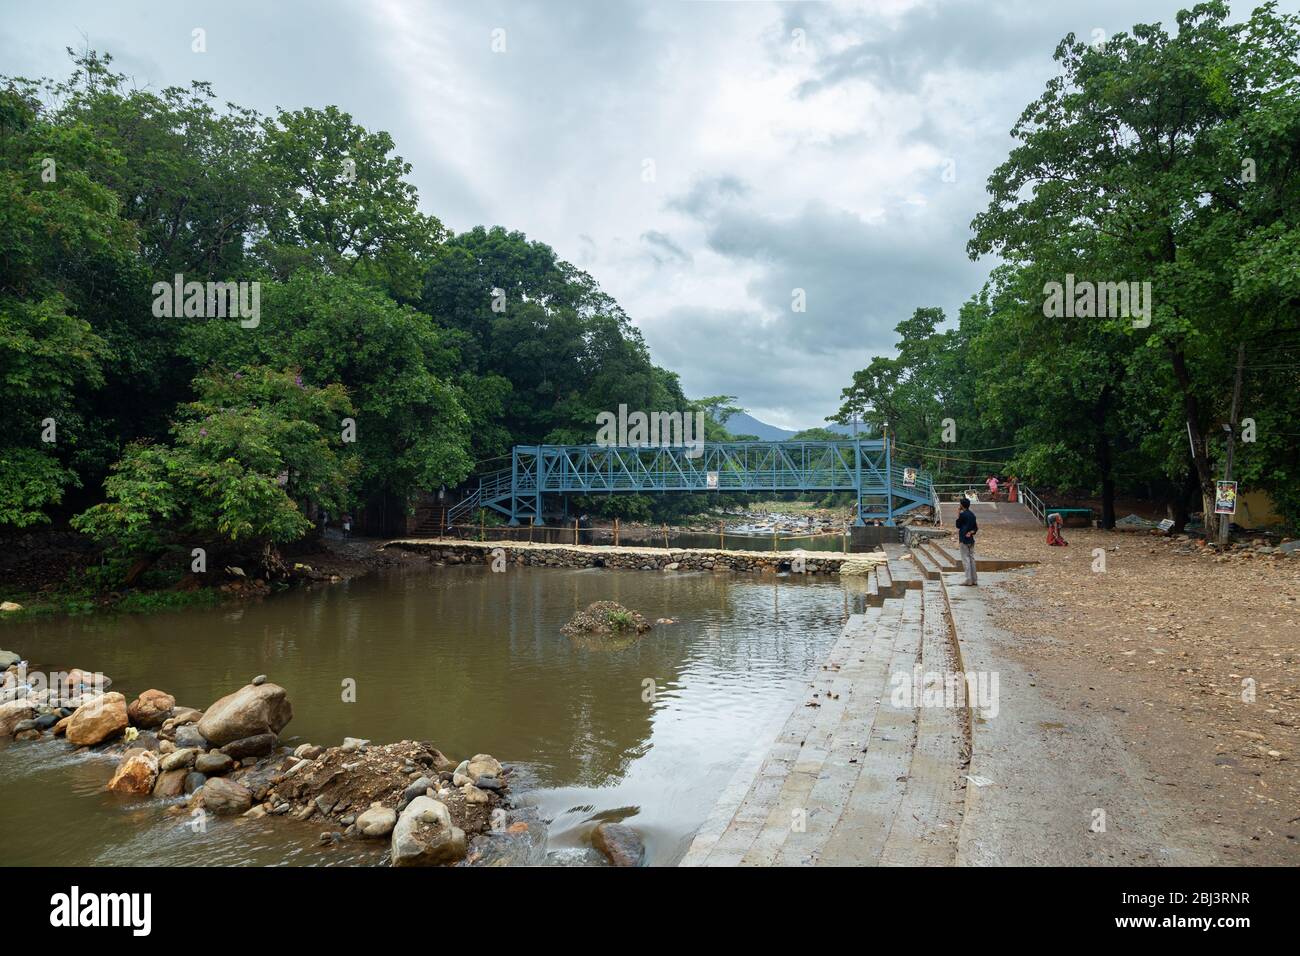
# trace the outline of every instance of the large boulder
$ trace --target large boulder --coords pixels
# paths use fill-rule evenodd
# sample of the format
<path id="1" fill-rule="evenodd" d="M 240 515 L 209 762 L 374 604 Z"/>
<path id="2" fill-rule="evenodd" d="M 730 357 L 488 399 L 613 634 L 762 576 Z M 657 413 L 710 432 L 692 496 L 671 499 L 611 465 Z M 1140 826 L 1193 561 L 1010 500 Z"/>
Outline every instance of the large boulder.
<path id="1" fill-rule="evenodd" d="M 0 649 L 0 671 L 4 670 L 11 666 L 18 664 L 22 659 L 20 655 L 15 652 L 6 650 Z"/>
<path id="2" fill-rule="evenodd" d="M 594 830 L 591 837 L 593 847 L 600 851 L 613 865 L 621 867 L 638 867 L 644 862 L 645 852 L 644 845 L 636 831 L 626 825 L 602 821 Z"/>
<path id="3" fill-rule="evenodd" d="M 233 768 L 235 759 L 226 754 L 218 752 L 202 754 L 197 757 L 194 764 L 194 769 L 206 776 L 218 776 L 226 774 Z"/>
<path id="4" fill-rule="evenodd" d="M 116 692 L 108 692 L 81 705 L 70 719 L 65 731 L 68 741 L 77 746 L 94 746 L 124 731 L 129 724 L 127 704 L 123 695 Z"/>
<path id="5" fill-rule="evenodd" d="M 284 688 L 272 683 L 263 683 L 259 685 L 249 684 L 215 702 L 207 708 L 198 723 L 198 731 L 213 745 L 219 747 L 241 739 L 269 733 L 278 735 L 292 718 L 292 709 Z"/>
<path id="6" fill-rule="evenodd" d="M 175 705 L 175 697 L 157 689 L 151 689 L 145 691 L 128 706 L 128 715 L 131 723 L 137 727 L 154 728 L 160 727 L 171 714 Z"/>
<path id="7" fill-rule="evenodd" d="M 219 815 L 237 815 L 246 812 L 252 806 L 252 793 L 240 783 L 221 777 L 207 779 L 200 791 L 203 807 L 210 812 Z"/>
<path id="8" fill-rule="evenodd" d="M 127 751 L 107 786 L 108 791 L 128 794 L 147 795 L 152 792 L 159 770 L 159 759 L 155 752 L 138 747 Z"/>
<path id="9" fill-rule="evenodd" d="M 266 756 L 273 752 L 278 740 L 275 734 L 268 733 L 240 739 L 227 744 L 220 748 L 222 753 L 227 755 L 234 759 L 242 760 L 246 758 Z"/>
<path id="10" fill-rule="evenodd" d="M 439 801 L 427 796 L 420 796 L 412 800 L 398 819 L 392 833 L 390 857 L 393 867 L 430 866 L 452 864 L 464 858 L 467 852 L 466 839 L 463 829 L 453 826 L 448 808 Z"/>
<path id="11" fill-rule="evenodd" d="M 16 731 L 17 725 L 21 722 L 35 717 L 37 712 L 36 707 L 26 699 L 17 699 L 0 704 L 0 736 L 12 736 Z"/>
<path id="12" fill-rule="evenodd" d="M 174 744 L 179 749 L 192 749 L 198 751 L 206 751 L 209 747 L 209 743 L 194 724 L 185 724 L 176 728 L 174 735 Z"/>
<path id="13" fill-rule="evenodd" d="M 362 836 L 372 838 L 380 838 L 387 837 L 394 829 L 397 819 L 396 811 L 376 802 L 358 816 L 355 822 L 358 830 Z"/>
<path id="14" fill-rule="evenodd" d="M 477 754 L 467 762 L 467 775 L 476 784 L 481 777 L 486 776 L 494 778 L 500 778 L 503 769 L 501 764 L 489 754 Z"/>
<path id="15" fill-rule="evenodd" d="M 155 797 L 167 798 L 180 796 L 184 791 L 185 780 L 190 771 L 184 767 L 159 773 L 152 792 Z"/>

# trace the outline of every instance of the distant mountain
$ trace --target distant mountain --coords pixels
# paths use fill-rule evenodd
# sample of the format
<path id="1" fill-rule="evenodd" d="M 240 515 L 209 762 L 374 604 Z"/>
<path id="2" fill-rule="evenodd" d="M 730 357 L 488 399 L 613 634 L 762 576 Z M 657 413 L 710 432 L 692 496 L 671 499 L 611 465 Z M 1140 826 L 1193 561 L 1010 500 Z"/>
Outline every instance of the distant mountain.
<path id="1" fill-rule="evenodd" d="M 763 441 L 778 441 L 790 439 L 799 432 L 794 430 L 786 429 L 763 422 L 746 413 L 742 412 L 732 416 L 723 423 L 727 430 L 736 435 L 752 435 Z M 823 427 L 833 432 L 851 437 L 853 433 L 851 426 L 828 423 L 824 423 L 816 427 Z M 859 433 L 865 436 L 866 432 L 863 426 L 859 425 Z"/>
<path id="2" fill-rule="evenodd" d="M 791 438 L 797 432 L 765 423 L 744 412 L 740 412 L 730 417 L 722 423 L 733 435 L 752 435 L 763 441 L 779 441 Z"/>

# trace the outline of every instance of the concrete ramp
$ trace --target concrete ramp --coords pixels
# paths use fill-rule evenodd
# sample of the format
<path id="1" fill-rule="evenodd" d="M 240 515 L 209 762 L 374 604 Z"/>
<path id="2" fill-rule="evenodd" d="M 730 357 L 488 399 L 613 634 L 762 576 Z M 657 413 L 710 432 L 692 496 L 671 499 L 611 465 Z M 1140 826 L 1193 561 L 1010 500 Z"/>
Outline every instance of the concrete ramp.
<path id="1" fill-rule="evenodd" d="M 1027 528 L 1042 527 L 1042 523 L 1029 509 L 1024 503 L 1001 501 L 996 502 L 980 501 L 972 501 L 971 509 L 974 513 L 981 527 L 997 526 L 1002 527 L 1023 527 Z M 957 505 L 945 505 L 944 511 L 950 520 L 956 519 Z"/>

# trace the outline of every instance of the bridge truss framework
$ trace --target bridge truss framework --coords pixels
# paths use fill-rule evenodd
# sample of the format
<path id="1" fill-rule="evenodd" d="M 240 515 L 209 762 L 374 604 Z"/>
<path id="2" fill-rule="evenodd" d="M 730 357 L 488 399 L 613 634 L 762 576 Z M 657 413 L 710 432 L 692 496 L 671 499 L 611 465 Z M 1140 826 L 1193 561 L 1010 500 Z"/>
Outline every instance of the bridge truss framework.
<path id="1" fill-rule="evenodd" d="M 904 468 L 893 460 L 892 442 L 880 439 L 847 439 L 842 441 L 704 442 L 690 446 L 523 445 L 512 449 L 511 467 L 480 478 L 478 489 L 448 511 L 448 525 L 482 507 L 492 508 L 508 516 L 512 526 L 526 520 L 542 526 L 545 496 L 628 492 L 853 491 L 857 505 L 856 526 L 878 521 L 892 526 L 899 515 L 933 502 L 931 479 L 917 469 Z"/>

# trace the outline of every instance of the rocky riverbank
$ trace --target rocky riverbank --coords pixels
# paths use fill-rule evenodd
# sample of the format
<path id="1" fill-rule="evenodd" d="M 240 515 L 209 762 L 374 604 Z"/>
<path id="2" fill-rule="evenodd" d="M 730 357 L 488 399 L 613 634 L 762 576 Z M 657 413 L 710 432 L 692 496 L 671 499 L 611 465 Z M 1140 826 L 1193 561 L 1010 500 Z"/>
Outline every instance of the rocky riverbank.
<path id="1" fill-rule="evenodd" d="M 111 690 L 112 679 L 91 671 L 33 672 L 17 653 L 0 649 L 0 737 L 13 738 L 10 747 L 62 738 L 70 749 L 116 761 L 104 790 L 156 803 L 160 812 L 201 833 L 216 817 L 274 827 L 284 820 L 314 828 L 319 847 L 340 847 L 349 861 L 373 859 L 395 866 L 641 865 L 645 850 L 634 830 L 622 826 L 616 840 L 592 833 L 590 850 L 550 857 L 547 824 L 535 807 L 512 805 L 512 768 L 483 752 L 457 761 L 428 741 L 400 740 L 386 745 L 351 737 L 336 746 L 283 744 L 280 736 L 294 715 L 286 690 L 262 675 L 202 709 L 179 705 L 172 694 L 150 688 L 133 697 Z M 304 827 L 288 825 L 287 833 L 300 835 Z M 49 756 L 48 749 L 32 749 L 31 754 Z"/>
<path id="2" fill-rule="evenodd" d="M 386 842 L 391 866 L 540 862 L 546 853 L 545 825 L 534 813 L 509 807 L 510 769 L 486 753 L 455 761 L 428 742 L 406 740 L 384 745 L 347 737 L 340 746 L 282 745 L 279 736 L 294 714 L 286 690 L 262 675 L 201 710 L 179 705 L 171 694 L 150 688 L 129 701 L 104 675 L 76 669 L 52 674 L 33 674 L 13 652 L 0 652 L 5 669 L 0 686 L 0 734 L 22 742 L 62 736 L 70 746 L 117 758 L 107 791 L 168 802 L 167 813 L 190 816 L 190 826 L 206 826 L 208 816 L 319 822 L 321 845 L 352 840 Z"/>

